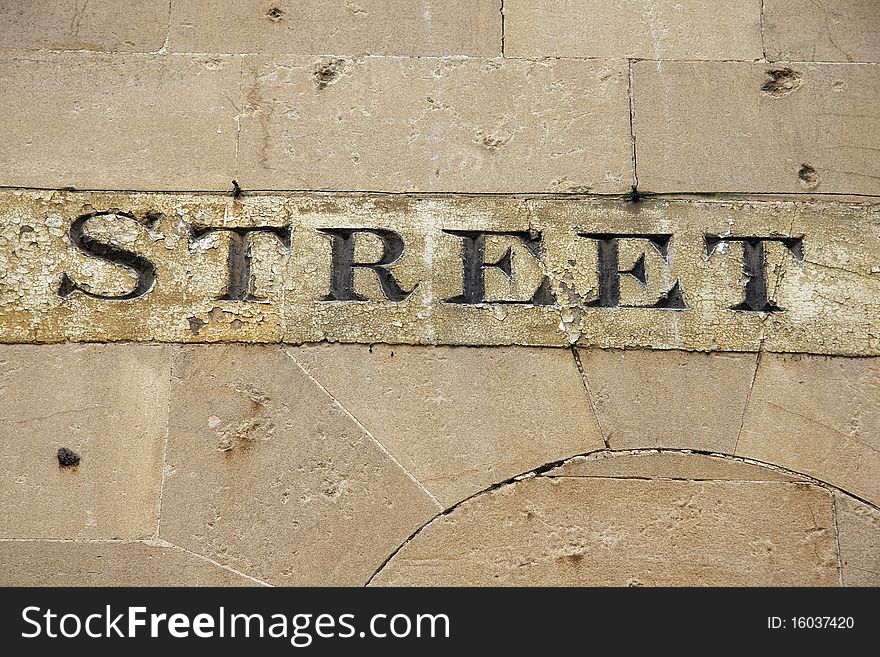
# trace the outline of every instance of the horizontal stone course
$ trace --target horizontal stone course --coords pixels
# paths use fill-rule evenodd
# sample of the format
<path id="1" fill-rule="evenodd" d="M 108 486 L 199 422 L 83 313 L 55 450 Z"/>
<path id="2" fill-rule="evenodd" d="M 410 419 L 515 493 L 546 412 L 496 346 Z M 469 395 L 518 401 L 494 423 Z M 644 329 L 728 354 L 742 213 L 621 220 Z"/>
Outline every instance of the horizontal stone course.
<path id="1" fill-rule="evenodd" d="M 640 191 L 659 192 L 811 193 L 880 195 L 880 117 L 875 99 L 880 95 L 880 66 L 869 64 L 756 63 L 716 62 L 642 62 L 633 64 L 634 127 Z"/>
<path id="2" fill-rule="evenodd" d="M 768 60 L 798 61 L 880 62 L 880 40 L 877 28 L 880 17 L 880 5 L 870 0 L 825 0 L 821 2 L 805 3 L 799 0 L 764 0 L 764 33 Z"/>
<path id="3" fill-rule="evenodd" d="M 502 198 L 424 198 L 404 196 L 246 194 L 239 198 L 211 195 L 131 194 L 7 191 L 0 194 L 0 342 L 112 341 L 207 342 L 357 342 L 361 343 L 568 346 L 694 350 L 804 352 L 846 355 L 880 355 L 877 255 L 880 250 L 880 215 L 873 206 L 759 201 L 683 201 L 537 200 Z"/>
<path id="4" fill-rule="evenodd" d="M 466 2 L 431 0 L 415 3 L 405 0 L 374 0 L 310 3 L 279 0 L 268 2 L 260 0 L 175 0 L 172 4 L 169 43 L 170 51 L 187 52 L 404 55 L 418 56 L 443 55 L 496 56 L 501 52 L 501 17 L 497 0 L 470 0 Z"/>
<path id="5" fill-rule="evenodd" d="M 0 185 L 16 187 L 178 191 L 229 191 L 235 178 L 243 189 L 494 192 L 589 192 L 611 194 L 627 192 L 633 183 L 626 61 L 608 60 L 540 62 L 489 58 L 322 57 L 161 54 L 58 53 L 20 51 L 0 53 L 0 74 L 6 83 L 0 90 Z"/>
<path id="6" fill-rule="evenodd" d="M 624 0 L 620 2 L 596 0 L 504 0 L 505 29 L 505 55 L 535 57 L 612 57 L 654 59 L 754 60 L 762 58 L 761 37 L 761 0 L 730 0 L 722 3 L 709 0 L 683 0 L 675 3 L 650 0 Z"/>
<path id="7" fill-rule="evenodd" d="M 623 193 L 632 185 L 627 64 L 621 60 L 557 61 L 457 58 L 300 58 L 276 56 L 246 58 L 243 85 L 243 108 L 237 178 L 248 189 L 331 189 L 400 192 L 414 191 L 499 193 L 552 192 Z"/>
<path id="8" fill-rule="evenodd" d="M 90 2 L 79 0 L 28 0 L 24 2 L 5 2 L 0 5 L 0 50 L 75 50 L 105 52 L 156 52 L 164 46 L 168 34 L 169 0 L 99 0 Z"/>

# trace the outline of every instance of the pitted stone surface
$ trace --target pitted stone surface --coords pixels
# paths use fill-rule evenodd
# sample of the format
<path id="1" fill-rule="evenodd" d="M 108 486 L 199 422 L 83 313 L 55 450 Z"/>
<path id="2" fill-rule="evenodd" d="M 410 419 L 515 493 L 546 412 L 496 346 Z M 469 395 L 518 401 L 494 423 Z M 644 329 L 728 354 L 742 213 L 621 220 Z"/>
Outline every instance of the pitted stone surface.
<path id="1" fill-rule="evenodd" d="M 792 585 L 837 586 L 838 568 L 831 493 L 821 488 L 798 483 L 768 482 L 746 483 L 538 477 L 511 484 L 467 501 L 448 514 L 434 520 L 399 550 L 371 582 L 377 585 L 527 585 L 539 582 L 545 585 Z"/>
<path id="2" fill-rule="evenodd" d="M 505 0 L 505 54 L 509 56 L 544 57 L 627 57 L 641 59 L 667 59 L 752 60 L 761 58 L 761 0 L 730 0 L 720 3 L 709 0 L 682 0 L 673 3 L 650 0 L 624 0 L 620 3 L 601 0 Z"/>
<path id="3" fill-rule="evenodd" d="M 439 504 L 336 402 L 317 385 L 277 346 L 212 345 L 182 348 L 175 361 L 166 468 L 159 538 L 269 583 L 283 585 L 361 585 L 405 538 L 439 511 Z"/>
<path id="4" fill-rule="evenodd" d="M 443 0 L 431 0 L 414 3 L 408 0 L 382 0 L 306 3 L 289 0 L 175 0 L 171 6 L 169 50 L 179 52 L 284 53 L 335 55 L 342 53 L 377 55 L 500 55 L 502 27 L 497 3 L 493 0 L 470 0 L 466 3 Z"/>

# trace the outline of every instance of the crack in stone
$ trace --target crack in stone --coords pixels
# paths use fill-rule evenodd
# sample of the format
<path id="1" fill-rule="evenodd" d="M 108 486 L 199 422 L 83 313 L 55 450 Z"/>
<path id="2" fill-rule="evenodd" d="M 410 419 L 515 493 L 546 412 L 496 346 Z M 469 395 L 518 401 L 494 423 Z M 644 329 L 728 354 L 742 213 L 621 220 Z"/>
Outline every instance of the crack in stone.
<path id="1" fill-rule="evenodd" d="M 758 375 L 761 357 L 763 352 L 759 350 L 756 355 L 755 363 L 755 367 L 746 396 L 743 412 L 740 424 L 732 453 L 736 456 L 738 444 L 740 440 L 748 413 L 750 408 L 752 392 Z"/>
<path id="2" fill-rule="evenodd" d="M 837 495 L 832 492 L 832 514 L 833 526 L 835 530 L 835 539 L 836 555 L 838 571 L 838 579 L 840 587 L 844 586 L 844 577 L 843 564 L 841 556 L 840 541 L 840 532 L 837 503 Z"/>
<path id="3" fill-rule="evenodd" d="M 574 344 L 570 347 L 575 364 L 581 378 L 582 384 L 596 422 L 598 431 L 601 438 L 606 449 L 611 449 L 606 433 L 603 428 L 601 422 L 589 385 L 588 378 L 576 346 Z"/>
<path id="4" fill-rule="evenodd" d="M 307 378 L 311 381 L 364 433 L 405 475 L 409 479 L 440 509 L 443 509 L 443 505 L 439 501 L 426 487 L 401 464 L 398 460 L 353 414 L 332 395 L 326 387 L 321 384 L 288 350 L 283 350 L 284 354 L 300 369 Z"/>
<path id="5" fill-rule="evenodd" d="M 833 498 L 836 490 L 880 512 L 879 506 L 839 487 L 806 474 L 774 464 L 736 455 L 707 450 L 651 447 L 647 448 L 620 450 L 602 449 L 575 455 L 546 464 L 492 485 L 465 498 L 439 513 L 421 525 L 384 560 L 366 582 L 364 586 L 369 586 L 372 582 L 392 560 L 398 554 L 423 531 L 439 519 L 448 515 L 461 506 L 477 498 L 494 492 L 504 487 L 539 476 L 546 476 L 547 472 L 560 467 L 575 459 L 582 458 L 610 457 L 626 455 L 657 454 L 667 453 L 672 454 L 711 456 L 733 462 L 759 466 L 780 473 L 797 478 L 801 481 L 790 482 L 797 485 L 806 483 L 826 490 Z"/>

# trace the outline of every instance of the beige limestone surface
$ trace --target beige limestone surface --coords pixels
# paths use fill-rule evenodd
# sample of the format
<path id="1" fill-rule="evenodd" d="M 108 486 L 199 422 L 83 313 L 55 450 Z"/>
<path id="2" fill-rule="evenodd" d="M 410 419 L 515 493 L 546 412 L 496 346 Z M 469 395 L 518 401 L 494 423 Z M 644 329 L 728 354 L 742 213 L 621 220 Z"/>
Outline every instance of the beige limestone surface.
<path id="1" fill-rule="evenodd" d="M 0 467 L 0 538 L 70 538 L 134 539 L 152 536 L 155 532 L 166 425 L 171 361 L 167 346 L 128 345 L 124 350 L 115 347 L 67 344 L 42 346 L 0 345 L 0 441 L 3 457 Z M 57 452 L 64 447 L 79 456 L 79 463 L 62 466 Z"/>
<path id="2" fill-rule="evenodd" d="M 682 479 L 696 481 L 706 480 L 725 481 L 794 481 L 802 478 L 763 466 L 716 456 L 679 451 L 659 450 L 645 450 L 628 453 L 604 451 L 586 456 L 578 456 L 547 472 L 547 476 L 566 477 L 640 478 Z"/>
<path id="3" fill-rule="evenodd" d="M 169 50 L 182 52 L 264 53 L 406 55 L 418 56 L 445 55 L 493 56 L 500 54 L 502 25 L 498 2 L 494 0 L 470 0 L 466 2 L 431 0 L 414 3 L 408 0 L 335 0 L 323 2 L 297 2 L 290 0 L 174 0 L 171 6 Z"/>
<path id="4" fill-rule="evenodd" d="M 169 0 L 91 0 L 27 0 L 22 2 L 11 1 L 0 3 L 0 50 L 66 50 L 112 52 L 158 52 L 165 44 L 168 33 Z"/>
<path id="5" fill-rule="evenodd" d="M 440 506 L 361 424 L 314 382 L 278 346 L 237 346 L 188 347 L 177 353 L 171 405 L 159 538 L 272 584 L 291 585 L 362 585 L 391 551 L 440 510 Z"/>
<path id="6" fill-rule="evenodd" d="M 244 65 L 243 107 L 237 177 L 246 189 L 328 189 L 403 192 L 411 191 L 503 193 L 544 192 L 623 193 L 632 185 L 627 66 L 620 60 L 552 61 L 458 58 L 300 58 L 278 56 L 246 58 Z"/>
<path id="7" fill-rule="evenodd" d="M 723 2 L 711 0 L 684 0 L 677 2 L 658 2 L 654 0 L 623 0 L 616 2 L 600 0 L 505 0 L 503 7 L 505 19 L 505 55 L 513 57 L 618 57 L 644 59 L 754 60 L 762 58 L 761 37 L 761 0 L 730 0 Z"/>
<path id="8" fill-rule="evenodd" d="M 490 345 L 582 346 L 695 350 L 798 352 L 855 355 L 880 354 L 880 277 L 876 276 L 880 215 L 872 205 L 728 200 L 535 200 L 512 198 L 440 198 L 403 196 L 247 194 L 243 196 L 4 191 L 0 195 L 0 341 L 329 342 Z M 374 269 L 355 268 L 349 297 L 332 297 L 331 255 L 341 242 L 326 230 L 369 229 L 352 237 L 352 263 L 376 263 L 386 256 L 396 289 L 382 284 Z M 451 231 L 494 231 L 483 239 L 483 262 L 497 264 L 509 256 L 509 271 L 484 265 L 482 290 L 465 298 L 463 255 L 467 237 Z M 763 271 L 764 306 L 743 308 L 751 275 L 744 277 L 745 245 L 735 239 L 769 238 L 763 245 Z M 264 231 L 236 244 L 250 254 L 249 268 L 230 270 L 231 229 L 258 228 Z M 634 237 L 617 240 L 617 268 L 599 268 L 600 246 L 608 233 Z M 155 268 L 155 277 L 142 280 L 125 258 L 146 258 Z M 618 298 L 603 297 L 604 281 L 618 282 Z M 104 259 L 97 243 L 128 253 Z M 371 230 L 393 231 L 394 249 Z M 706 366 L 737 360 L 706 357 Z M 241 287 L 241 295 L 230 297 L 230 285 Z"/>
<path id="9" fill-rule="evenodd" d="M 876 359 L 845 358 L 829 359 L 818 356 L 762 354 L 736 451 L 737 455 L 772 463 L 821 479 L 876 504 L 880 499 L 880 364 Z"/>
<path id="10" fill-rule="evenodd" d="M 228 191 L 234 178 L 244 189 L 490 192 L 589 192 L 611 194 L 627 192 L 633 183 L 627 64 L 621 60 L 527 61 L 495 58 L 246 56 L 218 54 L 132 54 L 21 51 L 0 53 L 2 132 L 0 147 L 1 185 L 18 187 L 135 190 Z"/>
<path id="11" fill-rule="evenodd" d="M 0 344 L 0 585 L 507 584 L 880 585 L 880 370 L 880 152 L 878 3 L 874 0 L 578 1 L 333 0 L 329 2 L 194 0 L 31 0 L 0 5 Z M 406 245 L 388 268 L 407 298 L 393 301 L 370 268 L 355 269 L 350 286 L 363 300 L 329 301 L 337 231 L 357 227 L 352 258 L 375 263 L 387 249 L 376 231 L 395 231 Z M 481 246 L 486 263 L 509 263 L 510 273 L 487 265 L 480 302 L 462 303 L 464 239 L 449 231 L 496 231 Z M 769 313 L 733 309 L 750 288 L 742 236 L 771 237 L 763 252 Z M 668 241 L 618 240 L 601 268 L 598 234 L 669 235 Z M 620 295 L 614 307 L 599 307 L 609 271 Z M 636 181 L 643 200 L 623 202 Z M 140 287 L 147 260 L 156 274 Z M 135 191 L 78 193 L 64 189 Z"/>
<path id="12" fill-rule="evenodd" d="M 465 502 L 449 514 L 437 518 L 397 552 L 371 582 L 377 585 L 527 585 L 539 582 L 548 585 L 684 585 L 688 584 L 837 585 L 839 580 L 831 493 L 809 484 L 776 482 L 752 483 L 537 477 L 516 482 Z"/>
<path id="13" fill-rule="evenodd" d="M 847 586 L 880 586 L 880 512 L 877 508 L 854 499 L 848 495 L 837 494 L 835 498 L 837 523 L 838 527 L 843 584 Z"/>
<path id="14" fill-rule="evenodd" d="M 8 541 L 0 540 L 0 562 L 4 563 L 0 575 L 0 586 L 47 586 L 70 587 L 95 586 L 159 586 L 164 587 L 187 586 L 257 586 L 254 580 L 214 564 L 205 559 L 176 547 L 158 542 L 140 542 Z"/>
<path id="15" fill-rule="evenodd" d="M 764 0 L 764 30 L 767 58 L 771 60 L 800 61 L 880 62 L 880 33 L 877 26 L 880 21 L 880 5 L 874 0 L 824 0 L 820 2 L 805 3 L 799 0 Z"/>
<path id="16" fill-rule="evenodd" d="M 880 93 L 880 67 L 872 64 L 852 65 L 801 63 L 767 63 L 643 61 L 633 64 L 634 128 L 640 190 L 656 192 L 703 192 L 880 194 L 880 120 L 876 100 Z"/>
<path id="17" fill-rule="evenodd" d="M 656 446 L 696 449 L 729 453 L 733 451 L 746 403 L 749 387 L 754 377 L 756 355 L 750 354 L 694 353 L 675 351 L 659 353 L 643 350 L 583 350 L 581 359 L 593 404 L 605 438 L 611 448 L 620 449 Z"/>
<path id="18" fill-rule="evenodd" d="M 64 52 L 60 53 L 19 51 L 0 53 L 0 167 L 3 171 L 0 185 L 46 188 L 185 190 L 230 189 L 234 169 L 237 130 L 236 111 L 241 62 L 218 54 L 201 56 Z"/>
<path id="19" fill-rule="evenodd" d="M 601 448 L 603 443 L 579 373 L 569 350 L 555 349 L 446 347 L 426 348 L 398 345 L 321 345 L 291 349 L 287 352 L 363 423 L 444 506 L 449 506 L 494 484 L 552 461 Z"/>

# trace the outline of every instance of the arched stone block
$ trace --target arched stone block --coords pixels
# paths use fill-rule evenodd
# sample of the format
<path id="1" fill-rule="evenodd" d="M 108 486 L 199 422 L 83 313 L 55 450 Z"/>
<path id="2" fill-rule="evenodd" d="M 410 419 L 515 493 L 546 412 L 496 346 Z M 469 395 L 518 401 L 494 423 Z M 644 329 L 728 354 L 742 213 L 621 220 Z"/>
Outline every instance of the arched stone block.
<path id="1" fill-rule="evenodd" d="M 876 510 L 822 484 L 798 476 L 731 458 L 650 450 L 642 453 L 601 453 L 575 459 L 543 474 L 523 478 L 477 495 L 431 521 L 397 551 L 370 581 L 375 585 L 787 585 L 836 586 L 846 581 L 863 582 L 874 546 L 880 538 Z"/>

